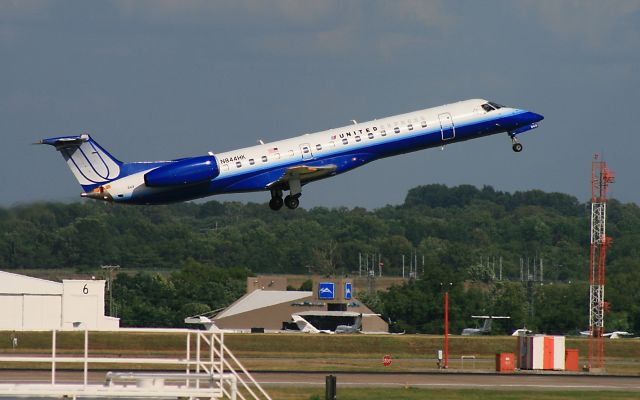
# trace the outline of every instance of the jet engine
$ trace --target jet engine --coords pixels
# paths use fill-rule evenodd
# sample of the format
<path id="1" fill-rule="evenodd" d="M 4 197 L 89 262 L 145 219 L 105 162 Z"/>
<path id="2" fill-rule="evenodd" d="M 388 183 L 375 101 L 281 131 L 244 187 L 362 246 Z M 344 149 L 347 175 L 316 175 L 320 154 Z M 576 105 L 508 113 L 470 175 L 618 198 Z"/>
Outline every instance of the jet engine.
<path id="1" fill-rule="evenodd" d="M 208 155 L 183 159 L 175 161 L 152 170 L 144 175 L 145 186 L 152 187 L 181 186 L 198 184 L 208 181 L 217 177 L 220 173 L 216 159 L 214 155 Z"/>

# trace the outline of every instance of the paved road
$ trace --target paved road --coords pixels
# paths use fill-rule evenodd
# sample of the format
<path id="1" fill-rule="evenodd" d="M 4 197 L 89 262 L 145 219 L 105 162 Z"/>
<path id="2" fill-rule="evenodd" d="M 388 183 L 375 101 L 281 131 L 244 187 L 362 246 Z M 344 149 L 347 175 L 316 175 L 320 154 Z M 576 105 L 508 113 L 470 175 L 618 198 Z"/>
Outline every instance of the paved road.
<path id="1" fill-rule="evenodd" d="M 640 391 L 640 378 L 593 376 L 560 375 L 502 374 L 472 374 L 450 373 L 418 374 L 360 374 L 336 373 L 338 386 L 362 387 L 366 386 L 389 387 L 402 387 L 406 386 L 430 388 L 474 388 L 497 389 L 551 389 L 574 390 L 613 390 Z M 259 383 L 267 385 L 324 385 L 326 373 L 306 373 L 294 374 L 272 373 L 255 373 L 254 376 Z"/>
<path id="2" fill-rule="evenodd" d="M 548 374 L 519 374 L 441 373 L 411 374 L 395 373 L 391 374 L 379 373 L 372 374 L 362 373 L 336 373 L 338 387 L 402 387 L 407 386 L 429 388 L 467 388 L 549 390 L 619 390 L 640 392 L 640 377 L 628 377 Z M 262 372 L 252 374 L 258 382 L 267 386 L 324 386 L 326 373 L 285 373 Z M 23 371 L 0 371 L 0 384 L 13 383 L 49 383 L 51 378 L 50 372 L 39 370 L 27 370 Z M 60 383 L 82 383 L 82 372 L 58 371 L 56 381 Z M 105 379 L 105 372 L 89 372 L 89 383 L 102 384 Z"/>

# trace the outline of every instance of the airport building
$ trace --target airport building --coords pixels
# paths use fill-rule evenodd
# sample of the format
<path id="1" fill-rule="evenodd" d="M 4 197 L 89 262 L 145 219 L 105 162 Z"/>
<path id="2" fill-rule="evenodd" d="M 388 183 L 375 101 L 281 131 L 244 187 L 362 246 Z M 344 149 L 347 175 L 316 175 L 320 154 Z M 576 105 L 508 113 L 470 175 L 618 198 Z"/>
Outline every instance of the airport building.
<path id="1" fill-rule="evenodd" d="M 35 330 L 70 329 L 110 330 L 119 328 L 119 318 L 105 316 L 105 280 L 63 280 L 62 283 L 40 279 L 18 274 L 0 271 L 0 330 Z"/>
<path id="2" fill-rule="evenodd" d="M 268 330 L 299 329 L 294 323 L 294 316 L 299 316 L 319 330 L 335 331 L 340 326 L 353 328 L 363 332 L 388 332 L 388 323 L 375 314 L 354 296 L 355 289 L 351 278 L 329 278 L 313 277 L 313 291 L 286 291 L 287 279 L 283 277 L 260 276 L 247 278 L 247 293 L 213 318 L 215 325 L 222 329 L 262 331 Z"/>

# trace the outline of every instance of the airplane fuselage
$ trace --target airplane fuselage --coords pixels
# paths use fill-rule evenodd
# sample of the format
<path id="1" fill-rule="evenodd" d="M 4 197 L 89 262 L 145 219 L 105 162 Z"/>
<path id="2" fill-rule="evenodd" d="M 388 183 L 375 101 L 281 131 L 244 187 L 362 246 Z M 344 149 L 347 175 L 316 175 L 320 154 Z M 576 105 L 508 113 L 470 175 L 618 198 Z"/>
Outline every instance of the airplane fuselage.
<path id="1" fill-rule="evenodd" d="M 271 208 L 277 209 L 282 206 L 282 190 L 289 190 L 295 206 L 285 202 L 289 208 L 297 208 L 297 199 L 300 195 L 300 187 L 310 182 L 343 173 L 378 159 L 433 147 L 437 147 L 503 132 L 508 132 L 514 143 L 514 150 L 519 151 L 523 148 L 514 138 L 520 133 L 535 128 L 543 116 L 524 110 L 506 107 L 480 99 L 475 99 L 364 122 L 354 122 L 350 125 L 216 154 L 210 152 L 208 157 L 149 163 L 121 163 L 121 177 L 103 183 L 92 181 L 85 189 L 84 197 L 134 204 L 157 204 L 189 200 L 219 194 L 271 190 L 272 202 L 280 198 L 280 204 Z M 173 181 L 172 176 L 180 178 L 185 170 L 199 168 L 207 173 L 207 167 L 215 169 L 212 179 Z M 47 139 L 41 143 L 54 144 L 53 139 Z"/>

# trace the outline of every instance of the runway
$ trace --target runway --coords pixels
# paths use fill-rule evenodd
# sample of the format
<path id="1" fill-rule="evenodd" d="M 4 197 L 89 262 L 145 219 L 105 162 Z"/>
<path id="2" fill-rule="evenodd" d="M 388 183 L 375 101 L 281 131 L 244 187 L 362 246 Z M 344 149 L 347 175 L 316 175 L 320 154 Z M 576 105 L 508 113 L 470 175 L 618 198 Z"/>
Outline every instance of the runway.
<path id="1" fill-rule="evenodd" d="M 535 390 L 612 390 L 640 392 L 640 377 L 551 374 L 504 374 L 482 373 L 446 373 L 336 373 L 338 387 L 405 387 L 409 386 L 418 388 L 495 389 L 512 390 L 516 389 Z M 263 386 L 324 386 L 327 372 L 256 372 L 251 375 Z M 40 370 L 0 371 L 0 384 L 15 383 L 49 383 L 51 376 L 49 371 Z M 69 384 L 82 382 L 82 371 L 57 371 L 56 382 Z M 98 384 L 104 383 L 106 372 L 91 371 L 89 375 L 89 383 Z"/>
<path id="2" fill-rule="evenodd" d="M 640 391 L 640 378 L 600 376 L 572 375 L 492 374 L 473 373 L 469 374 L 456 373 L 392 374 L 337 373 L 337 385 L 347 387 L 400 387 L 447 388 L 521 389 L 551 389 L 574 390 L 611 390 Z M 253 375 L 259 383 L 265 385 L 324 385 L 326 373 L 254 373 Z"/>

